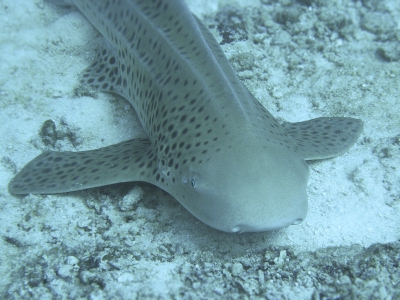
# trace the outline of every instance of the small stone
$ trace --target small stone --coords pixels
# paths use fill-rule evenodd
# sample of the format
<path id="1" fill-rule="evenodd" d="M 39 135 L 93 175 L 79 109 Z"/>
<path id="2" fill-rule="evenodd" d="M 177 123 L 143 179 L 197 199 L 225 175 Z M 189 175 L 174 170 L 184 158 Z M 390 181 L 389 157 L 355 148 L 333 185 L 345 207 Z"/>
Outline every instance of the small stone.
<path id="1" fill-rule="evenodd" d="M 65 279 L 68 278 L 72 277 L 73 267 L 73 266 L 66 264 L 61 266 L 60 266 L 57 272 L 59 276 Z"/>
<path id="2" fill-rule="evenodd" d="M 396 61 L 400 61 L 400 43 L 396 42 L 386 42 L 381 45 L 377 50 L 377 54 L 384 60 L 388 62 Z"/>
<path id="3" fill-rule="evenodd" d="M 224 289 L 220 287 L 218 287 L 214 289 L 214 293 L 215 293 L 219 295 L 223 295 L 224 293 Z"/>
<path id="4" fill-rule="evenodd" d="M 76 265 L 80 262 L 79 261 L 75 256 L 69 256 L 67 259 L 67 264 L 70 265 Z"/>
<path id="5" fill-rule="evenodd" d="M 128 211 L 133 210 L 136 204 L 140 201 L 143 196 L 144 192 L 143 191 L 140 187 L 136 187 L 133 189 L 125 196 L 123 198 L 119 203 L 119 207 L 121 210 L 122 211 Z"/>
<path id="6" fill-rule="evenodd" d="M 231 272 L 233 276 L 238 276 L 244 271 L 243 266 L 241 263 L 237 262 L 233 264 L 231 268 Z"/>
<path id="7" fill-rule="evenodd" d="M 390 32 L 394 27 L 395 26 L 396 26 L 394 21 L 390 16 L 390 15 L 378 12 L 368 12 L 361 18 L 360 22 L 360 26 L 364 29 L 374 34 L 379 35 Z"/>
<path id="8" fill-rule="evenodd" d="M 259 282 L 260 284 L 264 284 L 265 283 L 265 279 L 264 272 L 262 270 L 258 270 L 258 276 Z"/>
<path id="9" fill-rule="evenodd" d="M 192 285 L 193 289 L 197 290 L 198 289 L 200 288 L 201 284 L 200 282 L 194 282 Z"/>
<path id="10" fill-rule="evenodd" d="M 271 44 L 274 45 L 285 45 L 290 43 L 291 41 L 291 35 L 285 31 L 280 31 L 276 32 L 271 41 Z"/>
<path id="11" fill-rule="evenodd" d="M 281 252 L 280 250 L 280 255 L 274 259 L 274 262 L 277 266 L 282 267 L 285 261 L 287 255 L 286 250 L 282 250 Z"/>
<path id="12" fill-rule="evenodd" d="M 351 284 L 351 281 L 349 277 L 345 275 L 341 276 L 339 280 L 341 284 Z"/>
<path id="13" fill-rule="evenodd" d="M 49 146 L 54 147 L 57 139 L 57 135 L 56 128 L 55 124 L 53 120 L 46 120 L 42 126 L 41 130 L 40 135 L 42 139 L 43 144 L 46 144 L 44 145 Z"/>

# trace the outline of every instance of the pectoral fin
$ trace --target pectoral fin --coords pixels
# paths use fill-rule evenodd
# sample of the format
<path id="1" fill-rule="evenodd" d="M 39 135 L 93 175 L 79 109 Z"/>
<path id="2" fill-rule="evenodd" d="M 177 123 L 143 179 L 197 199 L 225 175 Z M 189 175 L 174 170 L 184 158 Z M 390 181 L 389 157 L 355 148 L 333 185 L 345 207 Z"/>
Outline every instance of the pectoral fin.
<path id="1" fill-rule="evenodd" d="M 287 132 L 295 141 L 299 151 L 303 158 L 307 160 L 330 158 L 341 154 L 345 152 L 355 143 L 362 132 L 363 128 L 363 122 L 358 119 L 342 117 L 324 117 L 320 118 L 312 119 L 304 122 L 292 123 L 287 122 L 282 124 Z"/>
<path id="2" fill-rule="evenodd" d="M 68 192 L 116 183 L 134 181 L 143 181 L 152 182 L 152 172 L 156 168 L 155 155 L 149 139 L 134 139 L 106 147 L 94 150 L 79 152 L 56 152 L 52 151 L 46 152 L 40 155 L 27 164 L 15 177 L 9 184 L 9 192 L 16 194 L 47 194 Z"/>

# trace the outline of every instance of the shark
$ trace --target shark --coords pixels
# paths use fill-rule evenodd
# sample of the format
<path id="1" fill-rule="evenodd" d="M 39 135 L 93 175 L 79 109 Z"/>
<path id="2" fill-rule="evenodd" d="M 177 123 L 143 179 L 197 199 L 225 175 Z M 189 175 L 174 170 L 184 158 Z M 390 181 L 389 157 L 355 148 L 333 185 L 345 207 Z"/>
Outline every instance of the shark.
<path id="1" fill-rule="evenodd" d="M 190 213 L 209 226 L 225 232 L 259 232 L 276 230 L 300 223 L 306 218 L 308 208 L 307 189 L 309 170 L 306 161 L 333 157 L 344 153 L 357 141 L 363 129 L 363 121 L 347 117 L 323 117 L 295 123 L 285 122 L 281 124 L 259 102 L 239 79 L 212 33 L 188 8 L 183 0 L 73 0 L 66 4 L 75 5 L 88 20 L 104 37 L 104 43 L 92 64 L 81 73 L 80 85 L 120 95 L 132 104 L 147 136 L 129 140 L 103 148 L 78 152 L 66 152 L 46 151 L 27 164 L 9 183 L 9 191 L 13 194 L 48 194 L 63 193 L 123 182 L 148 182 L 167 192 L 180 202 Z"/>

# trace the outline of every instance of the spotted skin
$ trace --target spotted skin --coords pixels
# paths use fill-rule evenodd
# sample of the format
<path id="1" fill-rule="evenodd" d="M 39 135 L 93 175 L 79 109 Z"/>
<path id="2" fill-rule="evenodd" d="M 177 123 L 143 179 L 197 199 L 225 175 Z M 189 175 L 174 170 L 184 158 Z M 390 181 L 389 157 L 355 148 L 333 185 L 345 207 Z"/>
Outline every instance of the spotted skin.
<path id="1" fill-rule="evenodd" d="M 127 181 L 143 181 L 151 183 L 168 192 L 193 214 L 208 225 L 223 231 L 234 232 L 274 230 L 301 222 L 307 214 L 307 200 L 306 189 L 309 172 L 305 160 L 331 157 L 343 153 L 353 145 L 362 131 L 362 121 L 350 118 L 321 118 L 299 123 L 279 123 L 254 97 L 237 77 L 218 44 L 210 32 L 188 9 L 182 0 L 147 0 L 143 1 L 123 0 L 101 1 L 91 0 L 72 1 L 105 38 L 104 48 L 99 51 L 97 60 L 82 73 L 81 85 L 119 94 L 127 99 L 135 109 L 148 138 L 131 140 L 100 149 L 82 152 L 45 152 L 26 165 L 9 184 L 9 192 L 17 194 L 35 193 L 40 194 L 60 193 Z"/>

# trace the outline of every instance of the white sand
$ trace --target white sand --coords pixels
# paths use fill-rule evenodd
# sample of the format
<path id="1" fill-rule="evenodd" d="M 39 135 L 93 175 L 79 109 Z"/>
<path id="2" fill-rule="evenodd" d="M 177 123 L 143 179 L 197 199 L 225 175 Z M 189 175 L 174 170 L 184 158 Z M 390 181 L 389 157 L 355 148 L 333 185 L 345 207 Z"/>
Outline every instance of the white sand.
<path id="1" fill-rule="evenodd" d="M 283 26 L 270 28 L 274 33 L 249 33 L 249 40 L 223 45 L 224 50 L 249 88 L 275 117 L 293 122 L 321 116 L 350 116 L 362 119 L 365 125 L 364 132 L 357 143 L 345 154 L 334 159 L 312 162 L 310 168 L 308 217 L 302 224 L 276 232 L 238 235 L 219 232 L 208 227 L 190 215 L 171 197 L 154 187 L 138 184 L 129 186 L 133 191 L 123 198 L 120 186 L 84 192 L 59 195 L 15 197 L 7 192 L 7 184 L 24 165 L 45 149 L 38 135 L 42 125 L 48 119 L 54 120 L 58 130 L 76 134 L 80 143 L 75 147 L 68 138 L 58 142 L 56 148 L 62 151 L 79 151 L 98 148 L 140 135 L 139 124 L 128 102 L 114 95 L 98 93 L 92 97 L 77 98 L 74 93 L 80 71 L 90 64 L 101 37 L 78 11 L 66 8 L 56 8 L 41 1 L 0 0 L 0 135 L 2 139 L 0 146 L 0 231 L 1 271 L 0 290 L 16 279 L 13 272 L 32 258 L 47 255 L 52 251 L 61 251 L 60 266 L 67 266 L 52 277 L 54 286 L 74 272 L 75 265 L 66 261 L 70 255 L 80 260 L 88 253 L 97 253 L 101 257 L 117 249 L 148 258 L 158 253 L 162 258 L 167 243 L 180 258 L 171 262 L 162 262 L 144 258 L 135 265 L 135 274 L 132 279 L 125 261 L 115 261 L 121 274 L 115 285 L 135 281 L 138 276 L 157 293 L 163 294 L 166 288 L 178 288 L 180 281 L 176 279 L 176 267 L 193 263 L 193 253 L 202 252 L 220 253 L 225 260 L 240 253 L 251 253 L 272 246 L 290 246 L 298 252 L 333 246 L 359 244 L 366 246 L 399 240 L 400 236 L 400 61 L 385 62 L 375 53 L 379 46 L 386 47 L 387 43 L 376 40 L 376 35 L 360 27 L 359 8 L 356 2 L 345 0 L 334 14 L 346 14 L 353 22 L 349 41 L 337 35 L 327 36 L 320 52 L 308 53 L 307 43 L 299 45 L 283 32 Z M 207 13 L 214 13 L 218 7 L 215 0 L 189 2 L 192 11 L 202 17 Z M 400 31 L 400 9 L 397 1 L 383 1 L 392 11 L 386 15 L 395 21 L 393 31 Z M 136 193 L 140 188 L 145 194 L 132 211 L 124 212 L 120 209 L 137 200 Z M 237 7 L 262 6 L 257 1 L 243 1 Z M 245 57 L 254 62 L 251 68 L 239 67 Z M 293 62 L 298 71 L 288 71 L 288 62 Z M 308 14 L 313 17 L 317 12 L 310 10 Z M 265 6 L 265 15 L 268 16 L 269 6 Z M 125 285 L 127 292 L 135 287 Z M 206 19 L 208 26 L 213 20 Z"/>

